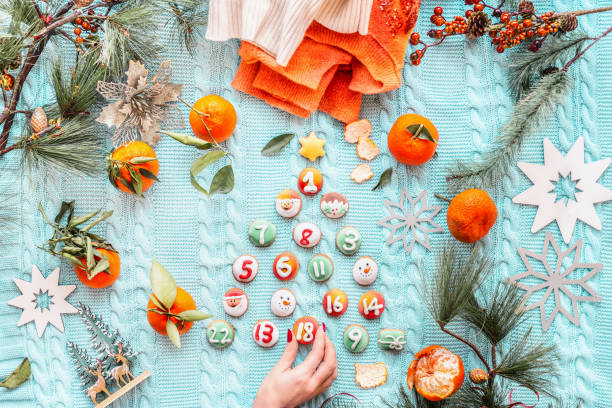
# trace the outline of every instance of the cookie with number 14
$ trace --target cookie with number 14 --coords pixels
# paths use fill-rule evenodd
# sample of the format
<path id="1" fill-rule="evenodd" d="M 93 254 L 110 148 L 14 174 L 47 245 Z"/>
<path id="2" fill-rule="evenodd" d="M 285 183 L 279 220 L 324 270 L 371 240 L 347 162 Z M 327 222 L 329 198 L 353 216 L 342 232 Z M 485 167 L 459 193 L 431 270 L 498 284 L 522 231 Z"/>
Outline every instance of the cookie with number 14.
<path id="1" fill-rule="evenodd" d="M 385 301 L 383 295 L 377 291 L 372 290 L 364 293 L 359 300 L 358 308 L 360 313 L 367 319 L 374 319 L 380 317 L 385 307 Z"/>

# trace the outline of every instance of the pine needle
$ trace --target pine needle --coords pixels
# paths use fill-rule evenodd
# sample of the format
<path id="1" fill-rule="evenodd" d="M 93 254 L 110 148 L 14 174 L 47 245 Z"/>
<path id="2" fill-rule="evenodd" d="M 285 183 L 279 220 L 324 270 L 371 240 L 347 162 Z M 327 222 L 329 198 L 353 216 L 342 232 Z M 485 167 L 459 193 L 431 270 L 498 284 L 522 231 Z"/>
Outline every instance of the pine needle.
<path id="1" fill-rule="evenodd" d="M 447 180 L 449 190 L 454 191 L 463 190 L 470 187 L 486 189 L 492 187 L 506 175 L 512 165 L 514 165 L 518 154 L 525 139 L 539 128 L 560 102 L 570 87 L 570 81 L 566 72 L 560 71 L 543 76 L 527 96 L 517 103 L 510 118 L 502 127 L 492 150 L 486 153 L 484 157 L 474 163 L 468 163 L 459 160 L 451 170 Z"/>
<path id="2" fill-rule="evenodd" d="M 508 352 L 504 355 L 495 370 L 498 375 L 523 385 L 536 392 L 548 395 L 552 397 L 554 384 L 551 380 L 558 376 L 556 365 L 557 357 L 555 353 L 555 346 L 547 346 L 543 343 L 533 346 L 528 344 L 531 332 L 531 328 L 525 334 L 519 342 L 512 345 Z"/>
<path id="3" fill-rule="evenodd" d="M 413 391 L 409 391 L 402 385 L 398 386 L 397 401 L 392 403 L 384 399 L 383 402 L 387 408 L 441 408 L 447 406 L 450 400 L 433 401 L 429 401 L 424 398 L 413 389 Z"/>
<path id="4" fill-rule="evenodd" d="M 4 70 L 10 66 L 12 62 L 16 60 L 19 56 L 24 46 L 24 41 L 22 37 L 5 36 L 0 38 L 0 72 L 4 72 Z"/>
<path id="5" fill-rule="evenodd" d="M 205 25 L 208 19 L 207 12 L 203 9 L 201 0 L 177 0 L 168 2 L 172 16 L 171 22 L 172 28 L 172 38 L 176 37 L 181 45 L 185 47 L 190 54 L 194 54 L 197 41 L 200 37 L 202 32 L 199 28 Z"/>
<path id="6" fill-rule="evenodd" d="M 539 78 L 544 70 L 550 67 L 554 67 L 559 61 L 567 61 L 577 53 L 581 49 L 583 42 L 590 39 L 585 33 L 575 32 L 564 36 L 549 36 L 538 52 L 522 52 L 514 54 L 507 65 L 509 80 L 509 87 L 512 94 L 519 100 L 527 95 L 531 88 L 535 79 Z"/>
<path id="7" fill-rule="evenodd" d="M 457 245 L 447 244 L 438 257 L 438 265 L 433 277 L 427 278 L 425 269 L 420 266 L 421 280 L 421 296 L 425 301 L 432 316 L 442 328 L 460 314 L 488 274 L 491 263 L 489 259 L 480 255 L 478 249 L 474 248 L 467 259 L 461 258 Z"/>
<path id="8" fill-rule="evenodd" d="M 483 407 L 492 408 L 508 408 L 509 406 L 506 402 L 508 392 L 505 386 L 496 383 L 491 386 L 483 387 L 464 386 L 448 399 L 449 402 L 452 407 L 460 407 L 479 408 Z"/>
<path id="9" fill-rule="evenodd" d="M 61 123 L 61 129 L 56 129 L 40 137 L 24 136 L 16 145 L 23 150 L 22 161 L 30 174 L 43 170 L 43 166 L 48 170 L 62 170 L 72 173 L 90 175 L 101 169 L 103 154 L 100 139 L 96 132 L 96 126 L 92 118 L 87 115 L 79 115 L 72 118 L 67 119 Z"/>
<path id="10" fill-rule="evenodd" d="M 489 301 L 486 301 L 483 307 L 477 300 L 476 297 L 472 298 L 463 310 L 462 317 L 466 320 L 471 323 L 485 335 L 492 344 L 497 344 L 503 340 L 514 328 L 524 320 L 525 316 L 525 310 L 523 306 L 523 297 L 519 295 L 520 289 L 514 285 L 509 285 L 499 281 L 496 288 Z"/>

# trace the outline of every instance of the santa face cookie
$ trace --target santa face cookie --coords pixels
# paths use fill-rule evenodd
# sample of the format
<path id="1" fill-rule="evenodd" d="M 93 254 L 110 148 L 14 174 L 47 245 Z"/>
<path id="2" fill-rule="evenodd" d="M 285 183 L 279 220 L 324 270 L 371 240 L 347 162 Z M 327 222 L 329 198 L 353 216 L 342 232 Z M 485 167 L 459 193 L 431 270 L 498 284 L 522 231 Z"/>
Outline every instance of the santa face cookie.
<path id="1" fill-rule="evenodd" d="M 266 247 L 271 245 L 274 241 L 276 237 L 276 229 L 274 225 L 269 222 L 265 220 L 255 220 L 250 224 L 248 232 L 250 241 L 254 245 L 258 247 Z"/>
<path id="2" fill-rule="evenodd" d="M 270 305 L 272 313 L 279 317 L 286 317 L 291 315 L 294 311 L 296 307 L 297 302 L 295 297 L 291 290 L 285 288 L 277 290 L 272 296 Z"/>
<path id="3" fill-rule="evenodd" d="M 321 172 L 315 168 L 307 167 L 301 171 L 298 177 L 298 188 L 303 194 L 312 196 L 318 194 L 322 187 L 323 182 L 323 178 Z"/>
<path id="4" fill-rule="evenodd" d="M 403 350 L 406 343 L 406 338 L 405 331 L 400 329 L 381 329 L 378 333 L 378 344 L 381 349 L 386 350 L 390 350 L 399 351 Z"/>
<path id="5" fill-rule="evenodd" d="M 247 310 L 249 305 L 249 301 L 247 296 L 245 292 L 237 288 L 233 288 L 228 290 L 225 294 L 223 298 L 223 308 L 227 314 L 233 317 L 239 317 L 245 314 Z"/>
<path id="6" fill-rule="evenodd" d="M 309 316 L 305 316 L 298 319 L 294 324 L 293 329 L 293 333 L 298 343 L 306 345 L 307 344 L 311 344 L 314 340 L 316 332 L 319 327 L 317 320 L 313 317 Z"/>
<path id="7" fill-rule="evenodd" d="M 240 255 L 234 262 L 232 266 L 232 271 L 233 275 L 237 281 L 244 283 L 250 282 L 254 279 L 258 272 L 259 266 L 258 262 L 256 258 L 250 255 Z"/>
<path id="8" fill-rule="evenodd" d="M 337 317 L 345 313 L 348 307 L 348 298 L 345 292 L 339 289 L 329 289 L 323 297 L 322 305 L 325 311 L 329 316 Z"/>
<path id="9" fill-rule="evenodd" d="M 278 255 L 275 259 L 273 266 L 273 272 L 276 277 L 280 280 L 290 280 L 294 278 L 297 274 L 299 269 L 299 264 L 298 260 L 294 254 L 286 252 Z"/>
<path id="10" fill-rule="evenodd" d="M 345 330 L 343 334 L 343 342 L 345 347 L 349 352 L 356 353 L 361 353 L 366 349 L 369 342 L 369 335 L 366 329 L 362 326 L 358 324 L 350 324 Z"/>
<path id="11" fill-rule="evenodd" d="M 332 276 L 334 269 L 333 260 L 328 256 L 323 254 L 319 254 L 312 257 L 308 264 L 308 273 L 311 279 L 316 282 L 323 282 L 328 280 Z"/>
<path id="12" fill-rule="evenodd" d="M 365 256 L 358 259 L 355 263 L 353 267 L 353 276 L 355 281 L 359 284 L 364 286 L 372 284 L 376 280 L 378 273 L 378 265 L 371 257 Z"/>
<path id="13" fill-rule="evenodd" d="M 207 327 L 206 334 L 209 344 L 215 348 L 220 349 L 226 348 L 233 342 L 234 338 L 234 330 L 230 323 L 224 320 L 213 320 Z"/>
<path id="14" fill-rule="evenodd" d="M 353 255 L 358 252 L 361 245 L 362 239 L 360 232 L 354 227 L 350 226 L 346 226 L 338 231 L 336 238 L 336 246 L 341 253 L 348 256 Z"/>
<path id="15" fill-rule="evenodd" d="M 333 219 L 337 219 L 342 217 L 348 212 L 349 208 L 349 203 L 345 196 L 339 193 L 335 192 L 331 192 L 324 195 L 321 199 L 320 204 L 320 208 L 323 214 L 327 217 Z"/>
<path id="16" fill-rule="evenodd" d="M 292 236 L 296 244 L 304 248 L 311 248 L 315 246 L 320 242 L 321 236 L 321 232 L 318 226 L 313 223 L 309 222 L 302 222 L 297 225 L 293 230 Z"/>
<path id="17" fill-rule="evenodd" d="M 269 348 L 274 346 L 278 342 L 279 336 L 279 330 L 276 325 L 272 322 L 268 320 L 260 320 L 254 324 L 252 333 L 255 343 L 264 348 Z"/>
<path id="18" fill-rule="evenodd" d="M 359 300 L 358 308 L 360 313 L 367 319 L 374 319 L 380 317 L 385 307 L 385 301 L 383 295 L 376 291 L 368 291 L 361 296 Z"/>
<path id="19" fill-rule="evenodd" d="M 300 211 L 302 206 L 302 200 L 298 193 L 294 190 L 290 189 L 285 189 L 278 194 L 276 198 L 275 204 L 276 212 L 283 217 L 288 218 L 292 218 L 296 216 Z"/>

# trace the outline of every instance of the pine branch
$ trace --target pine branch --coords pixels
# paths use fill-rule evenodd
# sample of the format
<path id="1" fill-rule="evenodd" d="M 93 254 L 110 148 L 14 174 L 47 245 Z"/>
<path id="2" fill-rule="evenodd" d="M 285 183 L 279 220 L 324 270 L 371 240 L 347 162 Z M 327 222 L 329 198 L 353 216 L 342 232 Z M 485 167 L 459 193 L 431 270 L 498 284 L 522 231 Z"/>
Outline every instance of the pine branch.
<path id="1" fill-rule="evenodd" d="M 205 25 L 208 19 L 207 12 L 203 9 L 201 1 L 197 0 L 178 0 L 176 1 L 169 1 L 168 5 L 172 14 L 171 24 L 172 28 L 172 38 L 176 37 L 181 45 L 185 47 L 190 54 L 194 55 L 196 43 L 201 33 L 199 28 Z"/>
<path id="2" fill-rule="evenodd" d="M 486 301 L 483 307 L 474 296 L 464 308 L 461 317 L 471 323 L 486 336 L 493 345 L 500 343 L 514 328 L 524 320 L 525 316 L 525 310 L 523 307 L 523 299 L 520 295 L 520 289 L 514 285 L 509 285 L 499 282 L 489 301 Z"/>
<path id="3" fill-rule="evenodd" d="M 473 387 L 468 385 L 464 386 L 448 399 L 449 404 L 454 407 L 479 408 L 483 407 L 492 408 L 510 408 L 506 401 L 508 394 L 506 387 L 500 384 L 493 384 L 489 384 L 481 387 Z"/>
<path id="4" fill-rule="evenodd" d="M 384 399 L 383 402 L 387 408 L 441 408 L 449 405 L 450 400 L 430 401 L 424 398 L 413 389 L 413 392 L 408 391 L 403 385 L 399 385 L 397 393 L 397 402 L 390 402 Z"/>
<path id="5" fill-rule="evenodd" d="M 524 52 L 513 54 L 507 65 L 509 80 L 509 87 L 512 94 L 519 100 L 526 96 L 531 89 L 534 81 L 539 78 L 544 70 L 554 66 L 560 61 L 566 61 L 579 52 L 584 42 L 590 39 L 586 34 L 578 32 L 569 34 L 565 36 L 550 36 L 538 52 Z"/>
<path id="6" fill-rule="evenodd" d="M 570 86 L 569 78 L 565 71 L 559 71 L 542 77 L 538 83 L 527 96 L 517 103 L 510 118 L 502 127 L 492 150 L 486 153 L 482 159 L 472 163 L 461 161 L 457 162 L 447 178 L 448 187 L 452 191 L 458 191 L 469 187 L 482 188 L 489 188 L 504 177 L 515 162 L 523 142 L 541 126 L 565 96 Z"/>
<path id="7" fill-rule="evenodd" d="M 519 342 L 512 345 L 508 352 L 503 356 L 498 366 L 494 368 L 496 374 L 513 381 L 534 391 L 554 397 L 553 390 L 554 384 L 551 380 L 557 377 L 559 374 L 556 367 L 557 356 L 555 353 L 555 346 L 547 346 L 543 343 L 534 346 L 528 345 L 531 329 L 529 329 Z"/>

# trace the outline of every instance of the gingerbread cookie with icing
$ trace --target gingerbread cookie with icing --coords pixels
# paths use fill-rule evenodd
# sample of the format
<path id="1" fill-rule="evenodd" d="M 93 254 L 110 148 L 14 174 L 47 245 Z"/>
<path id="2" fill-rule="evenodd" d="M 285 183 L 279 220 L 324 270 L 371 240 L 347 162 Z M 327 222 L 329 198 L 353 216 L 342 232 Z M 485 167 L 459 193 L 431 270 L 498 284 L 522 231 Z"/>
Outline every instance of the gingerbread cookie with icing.
<path id="1" fill-rule="evenodd" d="M 252 281 L 256 276 L 258 272 L 259 266 L 257 259 L 253 256 L 249 255 L 240 255 L 234 262 L 232 266 L 232 271 L 234 278 L 238 281 L 242 283 L 247 283 Z"/>
<path id="2" fill-rule="evenodd" d="M 366 286 L 372 284 L 376 280 L 378 273 L 378 265 L 374 259 L 368 256 L 363 256 L 356 261 L 353 267 L 352 271 L 354 279 L 359 285 Z"/>
<path id="3" fill-rule="evenodd" d="M 269 320 L 264 319 L 256 322 L 254 326 L 252 332 L 253 338 L 256 344 L 264 348 L 270 348 L 274 346 L 278 342 L 280 333 L 279 330 L 275 324 Z"/>
<path id="4" fill-rule="evenodd" d="M 233 317 L 239 317 L 245 314 L 248 309 L 249 305 L 249 301 L 247 296 L 245 292 L 238 288 L 233 288 L 228 290 L 225 294 L 223 298 L 223 307 L 225 312 L 229 315 Z"/>
<path id="5" fill-rule="evenodd" d="M 285 189 L 278 194 L 275 201 L 275 208 L 279 215 L 285 218 L 292 218 L 298 215 L 302 207 L 302 200 L 299 194 L 295 190 L 289 189 Z"/>
<path id="6" fill-rule="evenodd" d="M 346 197 L 340 193 L 335 192 L 331 192 L 322 196 L 320 203 L 320 208 L 323 214 L 327 217 L 333 219 L 338 219 L 343 217 L 348 212 L 349 208 L 349 203 Z"/>
<path id="7" fill-rule="evenodd" d="M 311 222 L 302 222 L 297 225 L 293 230 L 292 236 L 296 244 L 304 248 L 311 248 L 319 244 L 321 237 L 321 231 L 317 225 Z"/>
<path id="8" fill-rule="evenodd" d="M 294 311 L 296 307 L 297 303 L 295 296 L 291 290 L 286 288 L 276 290 L 271 298 L 270 304 L 271 310 L 273 314 L 279 317 L 286 317 L 291 315 Z"/>

